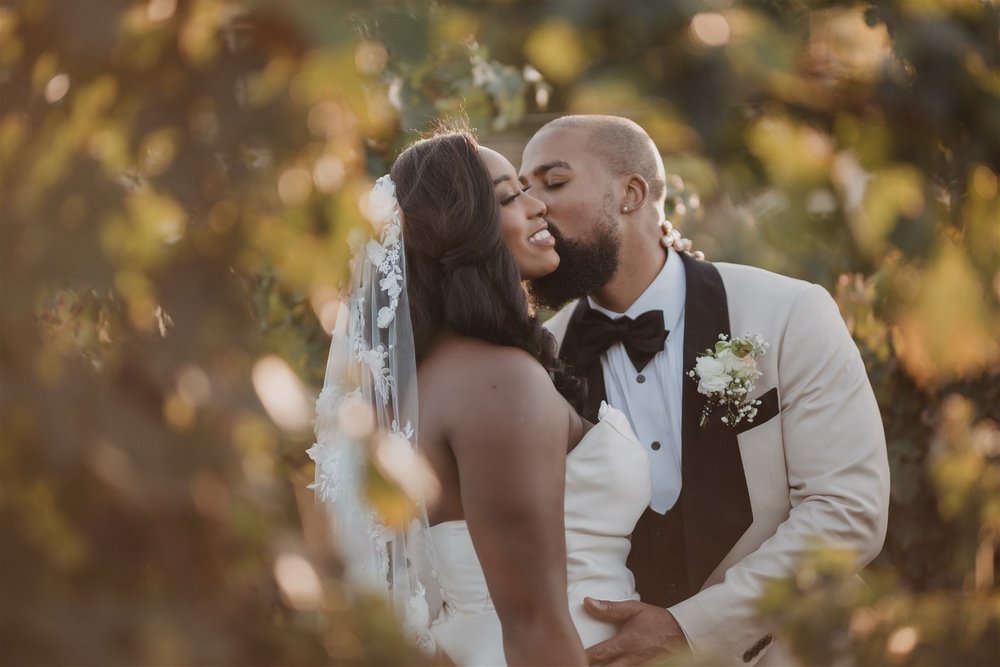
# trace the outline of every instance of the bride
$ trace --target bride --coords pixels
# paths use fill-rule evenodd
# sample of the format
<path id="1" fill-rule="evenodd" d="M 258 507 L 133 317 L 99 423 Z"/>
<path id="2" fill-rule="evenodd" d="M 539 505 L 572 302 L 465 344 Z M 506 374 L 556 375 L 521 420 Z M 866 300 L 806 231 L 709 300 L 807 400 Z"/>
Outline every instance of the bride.
<path id="1" fill-rule="evenodd" d="M 402 153 L 391 168 L 392 216 L 402 230 L 386 232 L 385 247 L 375 244 L 376 266 L 401 245 L 399 267 L 390 267 L 393 315 L 373 303 L 365 306 L 384 329 L 412 323 L 412 349 L 399 345 L 402 338 L 394 329 L 396 356 L 401 347 L 414 357 L 418 402 L 416 440 L 441 484 L 439 500 L 425 511 L 422 540 L 430 554 L 434 584 L 428 588 L 430 631 L 438 648 L 458 665 L 544 664 L 587 665 L 584 648 L 614 636 L 617 628 L 586 614 L 583 598 L 638 599 L 626 562 L 630 533 L 650 500 L 650 472 L 647 458 L 623 414 L 604 405 L 598 425 L 590 424 L 577 413 L 585 388 L 562 368 L 551 339 L 529 307 L 522 281 L 547 275 L 558 266 L 557 231 L 545 221 L 545 206 L 519 183 L 513 166 L 497 152 L 478 145 L 469 133 L 449 132 L 418 142 Z M 410 551 L 390 560 L 410 566 Z M 393 377 L 388 389 L 413 386 Z M 324 421 L 321 395 L 317 433 Z M 376 386 L 383 366 L 375 364 Z"/>

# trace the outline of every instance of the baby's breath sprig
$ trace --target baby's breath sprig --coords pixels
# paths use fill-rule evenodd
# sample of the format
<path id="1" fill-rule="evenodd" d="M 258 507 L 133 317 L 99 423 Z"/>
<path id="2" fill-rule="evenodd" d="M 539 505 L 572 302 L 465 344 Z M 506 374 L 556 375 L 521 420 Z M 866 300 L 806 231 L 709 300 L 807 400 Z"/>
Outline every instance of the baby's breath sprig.
<path id="1" fill-rule="evenodd" d="M 754 391 L 755 382 L 762 374 L 757 366 L 756 357 L 766 353 L 770 345 L 758 334 L 748 333 L 741 337 L 733 338 L 721 333 L 717 343 L 697 358 L 695 368 L 688 372 L 688 376 L 698 382 L 698 391 L 708 398 L 702 411 L 699 426 L 704 427 L 716 407 L 725 407 L 726 413 L 721 418 L 722 423 L 733 426 L 744 420 L 752 423 L 757 414 L 760 401 L 747 398 Z"/>

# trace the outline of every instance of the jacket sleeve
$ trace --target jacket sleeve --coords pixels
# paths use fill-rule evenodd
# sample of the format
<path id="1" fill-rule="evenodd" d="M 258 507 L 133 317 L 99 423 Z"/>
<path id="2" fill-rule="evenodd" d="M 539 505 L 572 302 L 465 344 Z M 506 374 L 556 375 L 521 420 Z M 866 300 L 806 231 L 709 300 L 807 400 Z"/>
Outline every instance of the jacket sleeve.
<path id="1" fill-rule="evenodd" d="M 790 576 L 816 536 L 835 546 L 852 548 L 858 554 L 858 570 L 880 553 L 887 528 L 889 475 L 884 432 L 878 408 L 859 353 L 832 298 L 823 288 L 813 284 L 796 298 L 777 348 L 778 387 L 781 394 L 781 434 L 788 476 L 790 515 L 761 546 L 728 569 L 723 580 L 669 609 L 679 623 L 696 655 L 717 657 L 722 663 L 752 663 L 770 641 L 770 628 L 757 618 L 757 601 L 769 581 Z"/>

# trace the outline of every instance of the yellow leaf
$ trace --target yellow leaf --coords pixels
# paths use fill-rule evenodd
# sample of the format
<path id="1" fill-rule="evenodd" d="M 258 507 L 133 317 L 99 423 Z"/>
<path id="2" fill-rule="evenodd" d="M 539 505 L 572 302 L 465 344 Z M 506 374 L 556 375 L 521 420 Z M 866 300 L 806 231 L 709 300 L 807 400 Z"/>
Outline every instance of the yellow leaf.
<path id="1" fill-rule="evenodd" d="M 524 51 L 527 58 L 545 77 L 558 84 L 565 84 L 576 78 L 587 66 L 588 56 L 583 43 L 575 27 L 569 22 L 563 19 L 553 19 L 545 22 L 532 31 L 525 42 Z"/>
<path id="2" fill-rule="evenodd" d="M 946 242 L 941 245 L 937 258 L 922 278 L 923 288 L 913 303 L 901 313 L 898 321 L 899 327 L 900 355 L 909 372 L 921 383 L 932 383 L 962 377 L 975 376 L 1000 362 L 1000 315 L 986 301 L 983 287 L 963 249 Z"/>
<path id="3" fill-rule="evenodd" d="M 925 204 L 923 189 L 923 177 L 916 168 L 905 165 L 897 165 L 886 168 L 875 174 L 866 188 L 861 209 L 849 219 L 852 232 L 861 248 L 874 255 L 883 248 L 886 236 L 893 230 L 900 215 L 913 218 L 922 214 Z"/>
<path id="4" fill-rule="evenodd" d="M 750 150 L 760 159 L 773 183 L 783 188 L 803 188 L 819 184 L 826 180 L 833 155 L 833 143 L 830 137 L 819 130 L 803 124 L 798 124 L 781 115 L 771 114 L 754 124 L 748 132 L 747 141 Z"/>

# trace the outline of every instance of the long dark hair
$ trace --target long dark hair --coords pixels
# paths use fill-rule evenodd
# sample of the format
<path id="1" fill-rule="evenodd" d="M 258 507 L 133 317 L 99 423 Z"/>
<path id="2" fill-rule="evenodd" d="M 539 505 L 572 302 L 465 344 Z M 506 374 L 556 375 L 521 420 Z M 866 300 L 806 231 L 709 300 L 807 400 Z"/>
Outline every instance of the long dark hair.
<path id="1" fill-rule="evenodd" d="M 558 390 L 579 410 L 584 390 L 582 382 L 567 372 L 555 353 L 555 342 L 531 311 L 515 259 L 502 240 L 499 222 L 499 207 L 491 180 L 473 135 L 464 131 L 447 131 L 409 146 L 396 160 L 390 172 L 403 216 L 402 228 L 405 251 L 407 288 L 418 365 L 423 358 L 436 334 L 446 328 L 458 334 L 527 351 L 550 372 Z"/>

